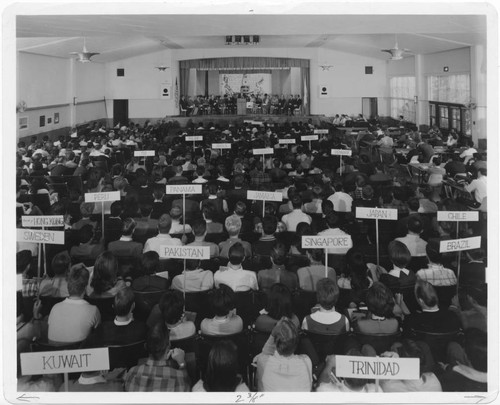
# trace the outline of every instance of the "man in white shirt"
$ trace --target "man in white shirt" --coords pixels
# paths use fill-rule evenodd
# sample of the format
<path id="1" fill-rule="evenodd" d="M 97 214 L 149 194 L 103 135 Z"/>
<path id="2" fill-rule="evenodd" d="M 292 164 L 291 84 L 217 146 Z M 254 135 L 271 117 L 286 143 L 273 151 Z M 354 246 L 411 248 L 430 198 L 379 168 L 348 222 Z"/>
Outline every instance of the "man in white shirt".
<path id="1" fill-rule="evenodd" d="M 343 191 L 343 187 L 341 183 L 337 183 L 339 184 L 335 184 L 335 193 L 329 196 L 328 199 L 333 203 L 334 207 L 334 211 L 339 212 L 351 212 L 353 199 L 351 196 Z"/>
<path id="2" fill-rule="evenodd" d="M 477 179 L 475 179 L 469 184 L 464 187 L 469 193 L 474 193 L 474 197 L 477 202 L 481 204 L 483 200 L 487 195 L 487 168 L 478 168 Z"/>
<path id="3" fill-rule="evenodd" d="M 410 252 L 412 257 L 421 256 L 426 256 L 426 250 L 427 242 L 419 237 L 423 229 L 423 225 L 419 217 L 410 217 L 407 224 L 408 228 L 408 234 L 404 237 L 397 238 L 394 240 L 404 243 L 407 247 Z"/>
<path id="4" fill-rule="evenodd" d="M 339 240 L 339 245 L 338 247 L 328 249 L 327 252 L 329 254 L 338 254 L 345 255 L 352 246 L 352 240 L 350 237 L 350 235 L 343 231 L 339 227 L 339 217 L 333 212 L 329 212 L 326 217 L 326 221 L 328 228 L 318 233 L 318 236 L 326 236 L 324 237 L 333 236 L 346 236 L 345 243 L 340 244 L 340 242 L 344 242 L 344 240 Z"/>
<path id="5" fill-rule="evenodd" d="M 172 220 L 171 230 L 170 228 L 169 234 L 188 234 L 192 232 L 192 229 L 190 225 L 186 223 L 180 223 L 183 215 L 182 209 L 179 205 L 174 205 L 170 211 L 170 216 Z"/>
<path id="6" fill-rule="evenodd" d="M 258 290 L 258 284 L 256 275 L 253 271 L 244 270 L 241 265 L 245 257 L 244 247 L 238 242 L 230 247 L 229 252 L 229 262 L 227 267 L 222 267 L 215 273 L 214 278 L 215 286 L 218 287 L 222 284 L 224 284 L 231 288 L 235 292 L 253 290 Z"/>
<path id="7" fill-rule="evenodd" d="M 287 231 L 291 232 L 295 232 L 298 224 L 302 222 L 307 222 L 305 223 L 311 224 L 312 220 L 310 216 L 306 214 L 302 211 L 302 198 L 298 195 L 294 195 L 291 200 L 292 205 L 293 209 L 290 213 L 283 216 L 281 221 L 287 226 Z"/>
<path id="8" fill-rule="evenodd" d="M 167 214 L 163 214 L 159 219 L 158 224 L 158 228 L 159 234 L 155 237 L 149 239 L 145 242 L 143 253 L 150 251 L 156 251 L 161 257 L 160 251 L 162 246 L 168 245 L 173 246 L 181 246 L 182 244 L 181 240 L 176 238 L 172 238 L 169 234 L 170 228 L 171 230 L 172 221 L 171 217 Z"/>

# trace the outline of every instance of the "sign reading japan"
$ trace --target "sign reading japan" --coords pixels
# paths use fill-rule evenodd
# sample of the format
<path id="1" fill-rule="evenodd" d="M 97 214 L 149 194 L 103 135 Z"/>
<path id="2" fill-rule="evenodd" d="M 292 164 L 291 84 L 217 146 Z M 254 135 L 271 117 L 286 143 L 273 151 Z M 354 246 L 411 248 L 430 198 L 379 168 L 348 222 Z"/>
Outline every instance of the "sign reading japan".
<path id="1" fill-rule="evenodd" d="M 115 191 L 111 192 L 107 192 L 89 193 L 85 193 L 85 202 L 98 202 L 115 201 L 120 200 L 121 196 L 119 191 Z"/>
<path id="2" fill-rule="evenodd" d="M 170 195 L 181 194 L 201 194 L 202 192 L 202 185 L 200 184 L 186 184 L 184 185 L 167 185 L 166 188 L 166 194 L 172 194 Z"/>
<path id="3" fill-rule="evenodd" d="M 352 150 L 336 149 L 331 149 L 331 155 L 338 156 L 352 156 Z"/>
<path id="4" fill-rule="evenodd" d="M 274 152 L 273 148 L 256 148 L 258 149 L 253 149 L 253 154 L 256 155 L 273 154 Z"/>
<path id="5" fill-rule="evenodd" d="M 336 377 L 342 377 L 368 379 L 386 379 L 409 380 L 418 380 L 420 377 L 420 360 L 417 358 L 392 358 L 336 355 L 335 359 L 336 363 Z"/>
<path id="6" fill-rule="evenodd" d="M 475 249 L 479 248 L 481 245 L 481 236 L 475 237 L 441 241 L 440 244 L 440 253 L 461 251 Z"/>
<path id="7" fill-rule="evenodd" d="M 364 207 L 356 207 L 356 218 L 370 219 L 398 220 L 397 213 L 397 209 L 370 208 Z"/>
<path id="8" fill-rule="evenodd" d="M 479 211 L 437 211 L 437 221 L 453 221 L 457 222 L 468 221 L 479 221 Z"/>
<path id="9" fill-rule="evenodd" d="M 161 245 L 160 248 L 160 257 L 165 258 L 188 259 L 210 259 L 210 246 L 181 246 Z"/>
<path id="10" fill-rule="evenodd" d="M 296 144 L 296 140 L 292 138 L 286 138 L 284 139 L 279 139 L 278 142 L 280 144 Z"/>
<path id="11" fill-rule="evenodd" d="M 328 134 L 329 132 L 329 130 L 327 129 L 315 129 L 314 132 L 314 134 Z"/>
<path id="12" fill-rule="evenodd" d="M 22 216 L 22 227 L 55 227 L 64 225 L 64 217 L 61 215 L 51 215 L 47 216 Z"/>
<path id="13" fill-rule="evenodd" d="M 185 139 L 187 141 L 201 141 L 203 140 L 203 136 L 186 136 Z"/>
<path id="14" fill-rule="evenodd" d="M 301 141 L 310 141 L 319 140 L 318 135 L 305 135 L 301 136 Z"/>
<path id="15" fill-rule="evenodd" d="M 324 249 L 343 249 L 352 247 L 352 240 L 350 235 L 325 235 L 323 236 L 319 235 L 317 236 L 302 236 L 302 248 L 307 249 L 315 249 L 319 248 Z"/>
<path id="16" fill-rule="evenodd" d="M 212 149 L 231 149 L 231 143 L 213 143 L 212 145 Z"/>
<path id="17" fill-rule="evenodd" d="M 53 374 L 73 372 L 98 371 L 103 370 L 109 370 L 109 361 L 108 348 L 97 348 L 93 349 L 87 349 L 41 352 L 25 353 L 21 353 L 21 367 L 22 375 Z"/>
<path id="18" fill-rule="evenodd" d="M 134 157 L 142 157 L 155 156 L 155 150 L 138 150 L 134 151 Z"/>
<path id="19" fill-rule="evenodd" d="M 65 232 L 63 231 L 34 230 L 28 229 L 17 229 L 17 241 L 20 242 L 43 243 L 54 244 L 58 244 L 63 245 Z"/>
<path id="20" fill-rule="evenodd" d="M 270 201 L 282 201 L 284 195 L 280 192 L 257 191 L 252 190 L 248 190 L 247 193 L 247 199 L 251 200 Z"/>

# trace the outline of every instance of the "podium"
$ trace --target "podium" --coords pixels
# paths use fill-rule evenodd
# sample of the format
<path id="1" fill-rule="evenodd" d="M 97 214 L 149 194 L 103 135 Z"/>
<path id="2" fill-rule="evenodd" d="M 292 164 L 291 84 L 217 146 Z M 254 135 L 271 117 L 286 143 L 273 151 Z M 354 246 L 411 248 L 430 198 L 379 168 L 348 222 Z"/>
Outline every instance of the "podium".
<path id="1" fill-rule="evenodd" d="M 237 115 L 246 115 L 246 103 L 247 103 L 246 99 L 242 98 L 238 98 L 237 101 Z"/>

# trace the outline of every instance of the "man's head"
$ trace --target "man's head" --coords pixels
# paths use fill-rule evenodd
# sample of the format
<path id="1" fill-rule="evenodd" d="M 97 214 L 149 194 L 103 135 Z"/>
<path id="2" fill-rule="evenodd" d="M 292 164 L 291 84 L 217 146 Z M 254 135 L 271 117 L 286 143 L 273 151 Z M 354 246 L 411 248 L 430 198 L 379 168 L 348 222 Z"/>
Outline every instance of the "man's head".
<path id="1" fill-rule="evenodd" d="M 94 235 L 94 231 L 92 225 L 88 224 L 86 225 L 85 225 L 79 230 L 78 234 L 79 238 L 79 242 L 82 244 L 87 243 L 91 241 Z"/>
<path id="2" fill-rule="evenodd" d="M 127 218 L 123 220 L 122 227 L 122 235 L 131 237 L 133 234 L 136 227 L 136 223 L 134 219 L 130 218 Z"/>
<path id="3" fill-rule="evenodd" d="M 265 215 L 262 221 L 262 229 L 264 234 L 267 235 L 272 235 L 276 232 L 277 224 L 278 221 L 276 217 L 272 215 Z"/>
<path id="4" fill-rule="evenodd" d="M 192 226 L 193 234 L 194 232 L 195 237 L 203 237 L 206 235 L 207 229 L 206 221 L 202 219 L 199 219 L 194 222 Z"/>
<path id="5" fill-rule="evenodd" d="M 293 322 L 290 319 L 283 317 L 276 325 L 273 330 L 272 333 L 276 347 L 277 352 L 282 356 L 289 356 L 293 355 L 298 345 L 299 340 L 299 336 L 297 328 Z"/>
<path id="6" fill-rule="evenodd" d="M 329 212 L 326 216 L 326 221 L 328 228 L 333 229 L 340 227 L 339 226 L 339 218 L 337 214 L 334 213 L 336 212 Z"/>
<path id="7" fill-rule="evenodd" d="M 176 221 L 180 221 L 182 216 L 182 209 L 179 205 L 175 205 L 171 208 L 170 212 L 170 216 L 172 220 Z"/>
<path id="8" fill-rule="evenodd" d="M 90 275 L 88 269 L 82 264 L 77 264 L 71 267 L 68 277 L 68 291 L 70 296 L 76 296 L 81 297 L 85 294 L 86 288 L 88 284 Z"/>
<path id="9" fill-rule="evenodd" d="M 88 218 L 92 215 L 94 208 L 94 203 L 90 203 L 82 202 L 80 205 L 80 212 L 83 218 Z"/>
<path id="10" fill-rule="evenodd" d="M 113 217 L 119 217 L 122 212 L 122 205 L 121 201 L 115 201 L 111 204 L 110 209 L 110 215 Z"/>
<path id="11" fill-rule="evenodd" d="M 159 304 L 159 308 L 162 314 L 165 323 L 171 325 L 175 324 L 180 321 L 184 313 L 184 300 L 183 296 L 181 292 L 177 290 L 168 290 L 161 298 Z"/>
<path id="12" fill-rule="evenodd" d="M 426 246 L 426 253 L 428 258 L 430 262 L 437 264 L 442 264 L 443 259 L 442 257 L 442 253 L 440 253 L 439 248 L 440 250 L 440 245 L 439 240 L 435 239 L 429 239 L 429 240 Z"/>
<path id="13" fill-rule="evenodd" d="M 424 309 L 429 309 L 437 307 L 439 302 L 437 294 L 435 288 L 428 282 L 424 280 L 417 279 L 414 290 L 416 299 L 420 306 Z"/>
<path id="14" fill-rule="evenodd" d="M 339 296 L 339 289 L 335 281 L 328 278 L 324 278 L 317 281 L 316 290 L 317 301 L 319 305 L 323 308 L 327 310 L 334 308 Z"/>
<path id="15" fill-rule="evenodd" d="M 241 219 L 236 215 L 232 215 L 228 217 L 227 217 L 225 221 L 225 226 L 229 236 L 237 236 L 240 232 L 242 224 Z"/>
<path id="16" fill-rule="evenodd" d="M 286 261 L 286 252 L 285 245 L 282 243 L 277 243 L 272 249 L 270 253 L 271 258 L 272 262 L 276 265 L 284 265 Z"/>
<path id="17" fill-rule="evenodd" d="M 55 255 L 52 260 L 52 272 L 53 272 L 55 276 L 65 276 L 68 271 L 70 268 L 71 263 L 71 259 L 66 250 Z"/>
<path id="18" fill-rule="evenodd" d="M 415 216 L 411 216 L 408 220 L 407 224 L 408 228 L 408 232 L 419 236 L 423 229 L 423 225 L 421 219 Z"/>
<path id="19" fill-rule="evenodd" d="M 389 257 L 391 261 L 396 267 L 400 268 L 404 268 L 410 263 L 411 259 L 411 254 L 409 250 L 405 244 L 399 241 L 391 241 L 388 246 Z"/>
<path id="20" fill-rule="evenodd" d="M 133 312 L 135 304 L 135 296 L 133 290 L 129 286 L 118 291 L 114 298 L 114 307 L 115 315 L 119 317 L 123 317 L 127 316 Z"/>
<path id="21" fill-rule="evenodd" d="M 170 231 L 172 223 L 172 220 L 169 214 L 164 214 L 159 218 L 158 225 L 158 230 L 160 234 L 168 234 Z"/>
<path id="22" fill-rule="evenodd" d="M 221 286 L 213 291 L 210 296 L 210 303 L 214 312 L 215 316 L 224 316 L 228 315 L 231 310 L 235 308 L 234 298 L 234 294 L 233 290 L 229 287 L 225 285 L 221 285 Z"/>
<path id="23" fill-rule="evenodd" d="M 299 194 L 295 194 L 291 199 L 291 202 L 293 209 L 301 209 L 302 205 L 302 199 Z"/>
<path id="24" fill-rule="evenodd" d="M 245 253 L 243 245 L 241 243 L 237 242 L 230 247 L 228 253 L 229 261 L 232 265 L 239 266 L 243 261 L 245 257 Z"/>
<path id="25" fill-rule="evenodd" d="M 141 267 L 144 273 L 144 274 L 149 275 L 155 274 L 160 268 L 160 261 L 158 252 L 154 251 L 148 251 L 143 254 L 141 260 Z"/>

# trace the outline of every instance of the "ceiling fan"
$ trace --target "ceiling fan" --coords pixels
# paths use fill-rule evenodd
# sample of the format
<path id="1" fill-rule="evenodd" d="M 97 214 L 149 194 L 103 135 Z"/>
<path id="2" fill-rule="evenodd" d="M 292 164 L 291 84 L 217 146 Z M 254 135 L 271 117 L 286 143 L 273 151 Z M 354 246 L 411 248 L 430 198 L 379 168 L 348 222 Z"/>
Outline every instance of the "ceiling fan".
<path id="1" fill-rule="evenodd" d="M 397 36 L 396 38 L 394 48 L 388 49 L 383 49 L 380 51 L 389 53 L 391 56 L 390 60 L 399 60 L 403 59 L 403 54 L 408 53 L 413 53 L 408 49 L 404 48 L 400 48 L 398 47 Z"/>
<path id="2" fill-rule="evenodd" d="M 93 52 L 88 52 L 86 48 L 86 41 L 84 37 L 83 51 L 79 52 L 72 52 L 69 54 L 74 55 L 78 55 L 78 57 L 76 60 L 82 63 L 86 63 L 91 62 L 91 58 L 95 55 L 99 55 L 99 53 Z"/>

